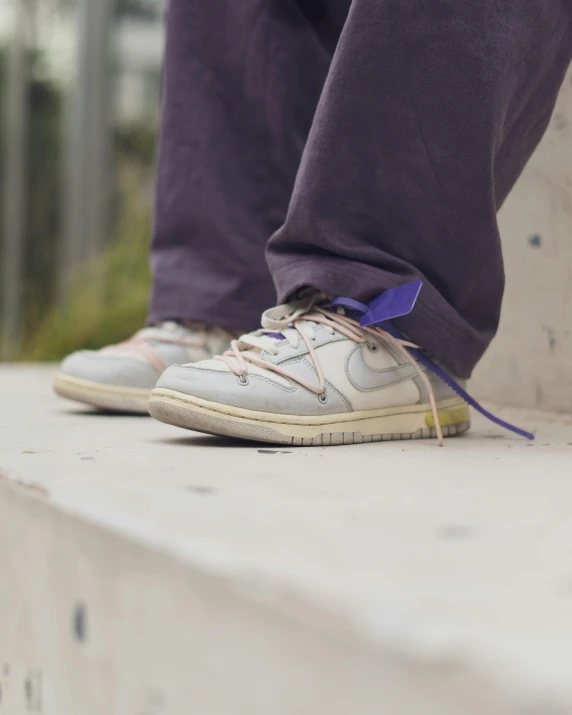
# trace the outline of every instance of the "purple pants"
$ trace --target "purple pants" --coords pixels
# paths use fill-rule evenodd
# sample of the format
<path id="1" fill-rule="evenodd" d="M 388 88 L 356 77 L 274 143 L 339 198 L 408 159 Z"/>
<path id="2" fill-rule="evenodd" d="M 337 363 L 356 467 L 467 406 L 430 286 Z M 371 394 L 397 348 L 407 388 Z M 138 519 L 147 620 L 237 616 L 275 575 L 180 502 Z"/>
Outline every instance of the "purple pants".
<path id="1" fill-rule="evenodd" d="M 420 278 L 425 282 L 415 312 L 396 325 L 461 377 L 468 377 L 497 330 L 504 284 L 503 264 L 496 214 L 543 134 L 572 54 L 572 1 L 557 0 L 170 0 L 152 261 L 154 281 L 150 320 L 189 319 L 240 330 L 257 328 L 261 312 L 305 285 L 365 302 L 387 288 Z"/>

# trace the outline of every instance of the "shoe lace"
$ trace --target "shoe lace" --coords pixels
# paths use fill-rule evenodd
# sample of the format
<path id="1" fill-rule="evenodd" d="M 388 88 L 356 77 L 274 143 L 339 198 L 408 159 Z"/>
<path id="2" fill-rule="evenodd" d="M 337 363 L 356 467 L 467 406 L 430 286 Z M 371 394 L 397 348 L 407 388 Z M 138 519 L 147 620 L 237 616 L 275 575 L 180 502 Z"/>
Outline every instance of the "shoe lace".
<path id="1" fill-rule="evenodd" d="M 205 326 L 199 325 L 192 327 L 198 332 L 188 337 L 169 335 L 164 328 L 164 323 L 143 329 L 127 340 L 107 348 L 114 350 L 122 350 L 140 355 L 161 374 L 165 371 L 168 367 L 154 347 L 153 343 L 167 343 L 184 347 L 188 349 L 200 349 L 207 346 L 207 330 Z"/>
<path id="2" fill-rule="evenodd" d="M 465 401 L 491 421 L 530 440 L 534 440 L 534 435 L 498 418 L 483 407 L 423 352 L 420 346 L 406 339 L 394 330 L 389 331 L 379 326 L 364 326 L 344 313 L 341 307 L 337 313 L 314 303 L 319 297 L 315 296 L 307 300 L 275 308 L 263 314 L 262 330 L 241 336 L 238 340 L 233 340 L 229 350 L 213 359 L 226 363 L 229 369 L 242 380 L 246 381 L 250 364 L 272 371 L 300 385 L 319 396 L 325 396 L 326 382 L 319 360 L 312 342 L 315 338 L 314 324 L 324 325 L 333 335 L 335 330 L 357 344 L 367 343 L 372 337 L 388 342 L 412 365 L 427 389 L 439 447 L 444 445 L 443 434 L 433 388 L 422 365 L 434 372 Z M 297 347 L 300 338 L 305 342 L 309 355 L 318 377 L 318 386 L 283 368 L 261 357 L 259 351 L 265 351 L 272 355 L 278 355 L 277 340 L 286 338 L 293 347 Z"/>

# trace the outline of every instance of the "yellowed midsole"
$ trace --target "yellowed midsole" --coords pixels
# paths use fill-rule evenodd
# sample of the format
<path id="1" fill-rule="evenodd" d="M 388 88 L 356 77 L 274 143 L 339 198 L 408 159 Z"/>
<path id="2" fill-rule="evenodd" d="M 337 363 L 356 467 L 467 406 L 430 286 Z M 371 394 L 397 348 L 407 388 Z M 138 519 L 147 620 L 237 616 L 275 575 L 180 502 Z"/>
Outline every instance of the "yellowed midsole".
<path id="1" fill-rule="evenodd" d="M 460 404 L 442 407 L 442 403 L 439 404 L 437 412 L 441 427 L 444 427 L 469 421 L 470 417 L 470 413 L 468 405 L 464 402 Z M 426 413 L 425 422 L 427 427 L 431 428 L 435 428 L 435 420 L 432 412 Z"/>
<path id="2" fill-rule="evenodd" d="M 144 388 L 137 388 L 99 383 L 67 375 L 63 373 L 59 373 L 55 376 L 54 383 L 55 389 L 61 388 L 65 390 L 67 388 L 78 389 L 96 394 L 101 394 L 102 392 L 119 397 L 129 397 L 145 399 L 149 397 L 151 390 Z"/>
<path id="3" fill-rule="evenodd" d="M 165 403 L 184 405 L 189 412 L 201 412 L 205 414 L 216 414 L 218 418 L 262 425 L 286 435 L 296 437 L 312 437 L 328 431 L 359 432 L 366 434 L 411 433 L 430 427 L 428 419 L 431 414 L 431 409 L 429 404 L 403 406 L 330 415 L 314 416 L 291 415 L 260 412 L 214 402 L 164 388 L 157 388 L 152 391 L 150 404 Z M 455 398 L 438 403 L 439 415 L 444 424 L 448 425 L 469 421 L 469 409 L 462 400 Z M 450 414 L 454 414 L 456 418 L 454 423 Z"/>

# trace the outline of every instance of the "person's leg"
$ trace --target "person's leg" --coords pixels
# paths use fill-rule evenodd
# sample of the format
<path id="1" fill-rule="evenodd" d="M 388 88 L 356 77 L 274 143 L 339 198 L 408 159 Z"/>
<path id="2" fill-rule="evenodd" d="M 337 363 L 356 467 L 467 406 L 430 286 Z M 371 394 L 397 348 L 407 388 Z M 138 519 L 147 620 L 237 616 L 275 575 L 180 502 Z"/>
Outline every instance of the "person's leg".
<path id="1" fill-rule="evenodd" d="M 298 166 L 335 45 L 336 26 L 343 27 L 343 8 L 350 0 L 336 0 L 334 16 L 326 16 L 319 0 L 204 0 L 170 0 L 162 107 L 162 122 L 157 178 L 155 226 L 152 253 L 154 281 L 149 321 L 168 319 L 196 320 L 234 330 L 257 326 L 263 309 L 275 301 L 275 292 L 265 259 L 265 247 L 270 236 L 284 221 Z"/>
<path id="2" fill-rule="evenodd" d="M 286 222 L 269 243 L 269 260 L 281 303 L 303 285 L 365 301 L 386 289 L 421 277 L 425 283 L 415 312 L 397 325 L 460 377 L 468 377 L 497 329 L 504 283 L 503 267 L 496 213 L 545 130 L 572 51 L 572 5 L 566 0 L 516 0 L 465 2 L 454 0 L 354 0 L 334 58 L 301 164 Z"/>
<path id="3" fill-rule="evenodd" d="M 366 301 L 384 290 L 420 277 L 426 282 L 413 315 L 398 322 L 398 327 L 460 377 L 468 376 L 496 330 L 503 287 L 503 271 L 496 213 L 544 130 L 571 54 L 571 8 L 566 0 L 482 0 L 466 3 L 455 0 L 353 0 L 306 145 L 286 222 L 269 244 L 269 259 L 281 300 L 289 300 L 298 289 L 307 286 L 327 294 Z M 459 435 L 469 428 L 468 395 L 422 351 L 411 351 L 412 344 L 380 328 L 364 328 L 356 318 L 355 300 L 348 315 L 319 292 L 306 291 L 297 301 L 266 312 L 262 331 L 245 336 L 224 355 L 206 363 L 171 367 L 160 379 L 150 399 L 150 414 L 166 423 L 206 432 L 284 444 L 324 445 Z"/>
<path id="4" fill-rule="evenodd" d="M 225 351 L 232 336 L 221 327 L 236 331 L 257 325 L 262 310 L 276 298 L 265 258 L 266 240 L 284 221 L 295 175 L 335 45 L 345 19 L 350 0 L 239 0 L 170 0 L 157 188 L 156 216 L 152 258 L 155 279 L 149 320 L 152 325 L 121 345 L 94 351 L 77 351 L 64 360 L 55 381 L 55 390 L 62 396 L 99 407 L 121 411 L 146 411 L 149 394 L 163 370 L 171 364 L 195 362 Z"/>

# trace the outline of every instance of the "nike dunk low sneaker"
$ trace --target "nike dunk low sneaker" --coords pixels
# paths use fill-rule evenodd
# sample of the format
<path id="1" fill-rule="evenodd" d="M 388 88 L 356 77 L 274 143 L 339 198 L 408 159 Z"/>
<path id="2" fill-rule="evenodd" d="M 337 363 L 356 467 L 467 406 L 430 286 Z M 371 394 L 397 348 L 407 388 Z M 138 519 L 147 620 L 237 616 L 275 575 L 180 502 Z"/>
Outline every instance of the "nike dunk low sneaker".
<path id="1" fill-rule="evenodd" d="M 417 346 L 381 327 L 361 327 L 359 317 L 321 297 L 315 295 L 264 313 L 261 330 L 242 336 L 222 355 L 193 364 L 173 365 L 163 373 L 151 394 L 149 409 L 152 416 L 163 422 L 196 431 L 271 443 L 293 445 L 333 445 L 435 437 L 439 439 L 462 434 L 470 428 L 469 404 L 448 382 L 448 376 L 436 365 L 437 374 L 416 356 Z M 461 391 L 462 386 L 451 380 Z"/>
<path id="2" fill-rule="evenodd" d="M 106 410 L 134 413 L 148 413 L 149 396 L 159 377 L 170 365 L 204 360 L 227 349 L 233 336 L 222 329 L 195 325 L 184 325 L 170 320 L 141 330 L 126 342 L 94 351 L 83 350 L 73 353 L 63 361 L 55 378 L 54 387 L 57 394 L 65 398 Z"/>

